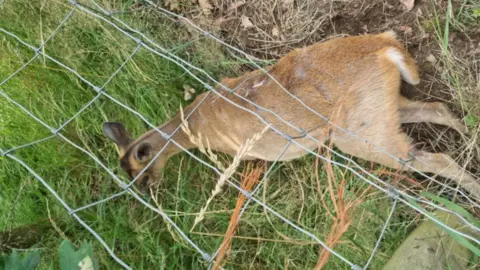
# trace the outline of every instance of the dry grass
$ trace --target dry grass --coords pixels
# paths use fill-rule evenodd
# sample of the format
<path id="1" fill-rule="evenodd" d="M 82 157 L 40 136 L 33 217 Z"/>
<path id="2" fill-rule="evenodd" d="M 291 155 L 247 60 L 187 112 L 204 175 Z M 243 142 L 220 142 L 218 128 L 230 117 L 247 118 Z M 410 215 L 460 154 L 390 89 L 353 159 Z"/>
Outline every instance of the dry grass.
<path id="1" fill-rule="evenodd" d="M 321 203 L 326 214 L 332 221 L 330 228 L 324 242 L 329 248 L 334 249 L 344 235 L 352 224 L 351 215 L 362 202 L 365 196 L 370 189 L 370 186 L 364 189 L 360 189 L 351 196 L 346 196 L 347 185 L 350 179 L 346 178 L 344 172 L 335 172 L 332 163 L 325 161 L 332 159 L 332 152 L 328 150 L 321 154 L 325 155 L 326 160 L 323 160 L 323 167 L 326 173 L 327 185 L 324 192 L 320 183 L 321 182 L 318 169 L 319 159 L 317 156 L 315 162 L 315 177 L 320 198 Z M 322 247 L 319 253 L 319 257 L 315 269 L 320 270 L 326 265 L 330 256 L 330 252 Z M 338 111 L 331 114 L 329 118 L 333 120 L 338 119 L 343 104 L 340 104 Z M 327 194 L 329 196 L 331 207 L 328 206 L 325 196 Z M 323 150 L 322 145 L 319 145 L 318 151 L 319 153 Z M 329 149 L 333 148 L 333 143 L 330 141 Z M 328 127 L 333 130 L 335 127 Z M 329 129 L 324 133 L 329 133 Z"/>
<path id="2" fill-rule="evenodd" d="M 189 127 L 187 120 L 186 121 L 184 114 L 183 109 L 184 108 L 180 107 L 181 120 L 182 120 L 181 128 L 185 133 L 188 137 L 191 142 L 198 147 L 199 151 L 206 155 L 215 165 L 220 170 L 224 171 L 226 170 L 224 164 L 218 159 L 218 155 L 214 153 L 211 149 L 210 144 L 208 138 L 205 138 L 206 143 L 208 147 L 205 147 L 203 141 L 202 134 L 199 133 L 198 135 L 193 134 Z"/>
<path id="3" fill-rule="evenodd" d="M 227 180 L 233 176 L 240 164 L 240 162 L 252 149 L 257 141 L 261 139 L 264 134 L 271 128 L 268 124 L 261 132 L 253 134 L 251 138 L 247 139 L 245 143 L 240 146 L 230 165 L 223 170 L 224 166 L 219 161 L 217 155 L 214 154 L 209 143 L 208 138 L 205 138 L 207 144 L 207 148 L 204 147 L 201 134 L 196 135 L 192 133 L 188 126 L 188 123 L 184 116 L 183 109 L 180 109 L 182 122 L 181 128 L 187 135 L 192 143 L 198 146 L 201 152 L 207 155 L 207 157 L 217 165 L 217 167 L 223 171 L 209 197 L 197 216 L 191 229 L 191 232 L 195 226 L 205 218 L 205 213 L 213 199 L 220 193 Z"/>
<path id="4" fill-rule="evenodd" d="M 222 0 L 215 0 L 211 2 L 219 9 L 219 13 L 223 15 L 214 19 L 214 24 L 222 28 L 228 27 L 234 29 L 235 33 L 229 33 L 234 42 L 251 51 L 263 55 L 268 55 L 272 57 L 278 57 L 300 44 L 311 41 L 312 36 L 327 22 L 331 14 L 332 1 L 318 1 L 314 0 L 298 1 L 287 0 L 279 1 L 270 0 L 252 1 Z"/>
<path id="5" fill-rule="evenodd" d="M 240 216 L 240 212 L 247 198 L 240 192 L 233 212 L 231 216 L 228 228 L 224 236 L 224 238 L 220 246 L 218 254 L 213 267 L 214 270 L 221 268 L 224 260 L 227 253 L 230 249 L 232 240 L 238 225 Z M 253 168 L 251 162 L 248 167 L 244 170 L 242 178 L 242 183 L 241 187 L 245 190 L 251 192 L 255 184 L 259 181 L 261 174 L 265 171 L 265 167 L 259 167 Z"/>

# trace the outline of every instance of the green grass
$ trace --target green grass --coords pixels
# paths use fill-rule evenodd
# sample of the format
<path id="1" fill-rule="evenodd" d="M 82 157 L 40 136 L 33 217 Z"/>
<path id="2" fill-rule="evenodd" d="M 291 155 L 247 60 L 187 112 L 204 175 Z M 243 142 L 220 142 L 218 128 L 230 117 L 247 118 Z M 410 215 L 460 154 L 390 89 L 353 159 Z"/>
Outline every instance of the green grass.
<path id="1" fill-rule="evenodd" d="M 136 269 L 201 269 L 206 266 L 200 255 L 153 212 L 128 195 L 80 212 L 80 217 L 99 233 L 120 258 Z M 85 239 L 92 242 L 103 270 L 120 268 L 88 231 L 83 228 L 39 182 L 16 162 L 4 157 L 0 161 L 0 229 L 8 230 L 31 224 L 56 222 L 62 232 L 50 229 L 34 247 L 42 251 L 41 269 L 58 269 L 57 251 L 63 235 L 78 244 Z M 158 195 L 163 209 L 205 252 L 213 253 L 221 242 L 237 197 L 237 192 L 230 187 L 214 200 L 204 221 L 190 232 L 196 214 L 205 203 L 215 185 L 215 174 L 185 154 L 180 154 L 171 159 L 165 172 L 165 180 Z M 260 207 L 252 204 L 244 215 L 232 247 L 232 252 L 225 269 L 280 269 L 287 265 L 291 269 L 303 269 L 313 267 L 317 261 L 319 246 Z M 205 91 L 178 66 L 142 49 L 133 58 L 104 90 L 111 95 L 147 117 L 150 122 L 160 124 L 174 115 L 180 106 L 189 103 L 183 100 L 183 85 L 188 84 L 200 91 Z M 12 153 L 30 166 L 74 209 L 121 191 L 110 176 L 89 157 L 57 138 Z M 57 35 L 47 43 L 44 51 L 73 68 L 96 85 L 102 85 L 137 45 L 108 24 L 77 11 Z M 3 91 L 48 124 L 56 128 L 72 116 L 97 94 L 72 74 L 40 55 L 25 69 L 1 87 Z M 263 200 L 286 217 L 302 225 L 322 239 L 329 233 L 331 222 L 320 202 L 314 172 L 314 158 L 310 156 L 291 162 L 278 164 L 260 193 Z M 117 15 L 187 61 L 207 70 L 216 77 L 237 74 L 243 69 L 243 61 L 230 58 L 217 43 L 201 38 L 196 43 L 184 28 L 151 11 Z M 146 125 L 135 116 L 102 96 L 87 110 L 65 127 L 62 134 L 99 157 L 101 161 L 124 177 L 120 170 L 114 146 L 102 135 L 101 126 L 104 121 L 122 121 L 135 137 L 146 131 Z M 56 27 L 71 8 L 67 3 L 60 1 L 7 1 L 0 8 L 0 26 L 14 33 L 27 42 L 38 46 Z M 383 194 L 373 191 L 354 213 L 353 223 L 336 250 L 353 262 L 363 265 L 368 258 L 388 214 L 391 200 Z M 4 150 L 49 136 L 50 132 L 5 99 L 0 98 L 0 148 Z M 379 269 L 415 225 L 414 212 L 400 205 L 372 264 L 372 269 Z M 32 57 L 33 53 L 10 37 L 0 34 L 0 80 L 4 79 Z M 349 186 L 349 196 L 353 196 L 352 190 L 365 189 L 366 185 L 360 178 L 353 177 Z M 332 256 L 326 269 L 349 269 L 338 259 Z M 108 7 L 116 10 L 128 6 L 129 2 L 109 2 Z M 325 176 L 321 172 L 321 181 L 325 184 Z"/>

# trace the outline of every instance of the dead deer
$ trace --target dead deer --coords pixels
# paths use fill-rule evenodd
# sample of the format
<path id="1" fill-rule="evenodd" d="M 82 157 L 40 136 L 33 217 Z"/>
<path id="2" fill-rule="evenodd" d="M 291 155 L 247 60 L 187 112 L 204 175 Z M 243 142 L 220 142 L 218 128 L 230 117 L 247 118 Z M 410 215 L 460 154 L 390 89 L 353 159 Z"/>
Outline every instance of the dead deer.
<path id="1" fill-rule="evenodd" d="M 392 155 L 409 162 L 412 167 L 421 172 L 432 173 L 454 180 L 462 187 L 480 199 L 480 185 L 472 175 L 466 172 L 450 157 L 442 153 L 430 153 L 413 148 L 408 137 L 400 128 L 401 123 L 429 122 L 448 126 L 464 134 L 468 130 L 450 111 L 447 106 L 439 102 L 415 102 L 401 96 L 399 90 L 401 79 L 412 85 L 419 84 L 419 76 L 415 61 L 406 51 L 393 32 L 389 31 L 379 34 L 337 38 L 292 51 L 267 69 L 270 75 L 288 90 L 318 113 L 327 117 L 340 129 L 332 128 L 328 123 L 296 101 L 275 82 L 260 69 L 236 78 L 224 78 L 221 83 L 246 99 L 241 98 L 222 88 L 217 89 L 225 98 L 258 114 L 274 127 L 308 149 L 315 150 L 319 145 L 305 134 L 315 137 L 322 143 L 328 140 L 345 153 L 395 169 L 410 171 L 409 167 L 374 147 L 375 145 Z M 211 149 L 231 155 L 235 155 L 243 143 L 254 134 L 263 130 L 265 126 L 257 117 L 212 93 L 188 118 L 188 127 L 195 136 L 200 134 L 209 141 Z M 106 122 L 103 127 L 104 134 L 116 143 L 119 151 L 121 168 L 132 178 L 136 177 L 167 142 L 154 128 L 133 141 L 128 135 L 123 125 L 115 122 Z M 288 142 L 285 138 L 270 128 L 243 159 L 276 160 Z M 180 152 L 180 148 L 171 143 L 136 182 L 140 190 L 144 190 L 160 179 L 160 173 L 170 157 Z M 286 161 L 305 156 L 308 152 L 295 144 L 291 144 L 279 160 Z M 184 131 L 180 130 L 171 138 L 187 149 L 196 148 Z M 183 121 L 178 113 L 174 118 L 158 128 L 167 134 L 171 134 Z M 273 115 L 249 103 L 245 99 L 274 112 L 299 129 L 289 126 Z M 183 112 L 188 116 L 207 93 L 202 93 Z M 361 140 L 344 131 L 355 133 Z"/>

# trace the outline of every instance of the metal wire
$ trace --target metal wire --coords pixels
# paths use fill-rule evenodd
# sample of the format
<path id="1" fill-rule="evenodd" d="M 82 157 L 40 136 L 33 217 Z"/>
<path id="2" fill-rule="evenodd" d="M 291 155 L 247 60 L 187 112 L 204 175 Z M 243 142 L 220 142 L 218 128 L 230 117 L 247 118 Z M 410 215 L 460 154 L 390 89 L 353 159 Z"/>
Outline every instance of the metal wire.
<path id="1" fill-rule="evenodd" d="M 398 198 L 394 198 L 394 200 L 388 216 L 385 222 L 381 232 L 377 241 L 369 258 L 363 268 L 364 270 L 368 269 L 368 267 L 373 259 L 376 252 L 379 247 L 385 233 L 387 229 L 394 212 L 395 212 L 397 206 L 398 200 Z"/>
<path id="2" fill-rule="evenodd" d="M 4 33 L 34 51 L 34 55 L 18 69 L 0 82 L 0 86 L 4 85 L 28 66 L 40 55 L 50 60 L 72 73 L 79 79 L 91 87 L 97 94 L 71 117 L 57 128 L 53 128 L 8 95 L 0 87 L 0 95 L 50 131 L 53 135 L 28 143 L 5 150 L 0 149 L 1 154 L 17 162 L 26 169 L 39 180 L 79 223 L 83 226 L 102 244 L 113 259 L 126 269 L 132 269 L 116 256 L 114 252 L 96 232 L 76 214 L 80 211 L 109 201 L 128 193 L 147 207 L 158 214 L 175 229 L 177 233 L 211 265 L 219 252 L 220 247 L 211 255 L 203 250 L 195 243 L 161 210 L 151 205 L 144 200 L 132 189 L 132 185 L 137 181 L 139 176 L 150 167 L 171 142 L 194 159 L 212 169 L 216 174 L 221 175 L 221 171 L 207 162 L 193 154 L 172 138 L 179 131 L 180 125 L 171 134 L 167 134 L 148 121 L 145 116 L 114 98 L 106 92 L 105 88 L 111 81 L 142 48 L 177 65 L 183 69 L 193 78 L 200 82 L 210 91 L 192 110 L 186 117 L 187 120 L 212 93 L 233 105 L 252 114 L 272 130 L 285 139 L 286 144 L 283 150 L 264 175 L 261 181 L 252 192 L 246 191 L 227 178 L 227 183 L 248 198 L 241 210 L 239 220 L 251 202 L 256 203 L 287 224 L 315 241 L 320 245 L 353 269 L 367 269 L 380 245 L 395 210 L 398 202 L 402 202 L 424 215 L 445 229 L 462 236 L 480 245 L 480 240 L 449 227 L 424 209 L 414 205 L 411 201 L 419 202 L 443 211 L 456 215 L 462 222 L 473 230 L 480 231 L 480 229 L 459 214 L 422 198 L 416 197 L 399 190 L 396 190 L 349 158 L 322 144 L 310 134 L 287 121 L 274 111 L 260 106 L 245 98 L 217 81 L 204 70 L 195 66 L 167 50 L 145 35 L 114 16 L 123 12 L 106 10 L 93 0 L 91 1 L 97 10 L 71 0 L 72 8 L 46 40 L 38 47 L 29 44 L 10 31 L 0 28 L 0 32 Z M 255 194 L 292 143 L 309 153 L 325 161 L 346 169 L 376 188 L 394 199 L 392 207 L 370 256 L 364 267 L 360 267 L 329 247 L 313 233 L 284 217 L 277 211 L 255 197 Z M 92 153 L 76 144 L 63 135 L 61 131 L 102 96 L 106 98 L 137 116 L 154 130 L 166 139 L 166 144 L 134 179 L 127 184 L 117 176 Z M 58 137 L 87 155 L 104 169 L 123 190 L 98 201 L 73 209 L 28 165 L 11 153 L 20 149 L 48 141 L 54 137 Z M 80 75 L 77 71 L 45 53 L 43 49 L 46 45 L 60 30 L 76 11 L 83 12 L 107 23 L 138 44 L 132 52 L 100 87 Z M 214 83 L 262 111 L 272 115 L 285 124 L 293 128 L 305 137 L 320 144 L 328 150 L 347 161 L 369 177 L 368 178 L 349 166 L 325 157 L 315 152 L 298 142 L 293 136 L 286 134 L 269 123 L 260 114 L 239 105 L 227 98 L 189 69 L 201 73 Z M 244 52 L 226 43 L 199 27 L 185 17 L 171 12 L 162 8 L 148 0 L 145 1 L 153 7 L 170 16 L 184 20 L 205 36 L 214 40 L 243 55 L 255 66 L 263 72 L 294 100 L 331 125 L 343 131 L 357 139 L 366 140 L 352 132 L 344 129 L 336 125 L 327 118 L 314 110 L 280 84 L 270 73 L 255 62 Z M 380 147 L 372 144 L 379 150 L 400 162 L 403 160 L 390 154 Z M 476 208 L 480 206 L 460 190 L 459 193 L 470 201 Z M 428 176 L 407 164 L 412 170 L 438 183 L 434 178 Z M 141 40 L 123 29 L 123 28 L 140 36 Z M 452 190 L 452 188 L 441 183 L 445 187 Z"/>
<path id="3" fill-rule="evenodd" d="M 38 181 L 42 183 L 45 187 L 62 205 L 70 213 L 71 209 L 67 203 L 58 195 L 54 189 L 50 187 L 46 181 L 40 176 L 29 166 L 21 160 L 15 156 L 11 154 L 6 154 L 7 157 L 17 162 L 31 173 Z M 116 256 L 116 255 L 113 251 L 99 235 L 99 234 L 84 222 L 76 213 L 72 213 L 71 215 L 84 227 L 102 244 L 111 257 L 123 267 L 126 269 L 131 269 L 129 266 Z"/>

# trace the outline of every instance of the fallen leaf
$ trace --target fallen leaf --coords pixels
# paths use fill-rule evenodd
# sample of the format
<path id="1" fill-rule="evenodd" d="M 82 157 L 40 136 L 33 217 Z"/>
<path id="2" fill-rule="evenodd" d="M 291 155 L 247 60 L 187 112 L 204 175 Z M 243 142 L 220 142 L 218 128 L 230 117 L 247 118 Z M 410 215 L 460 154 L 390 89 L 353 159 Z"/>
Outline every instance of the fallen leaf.
<path id="1" fill-rule="evenodd" d="M 407 12 L 411 10 L 414 6 L 415 2 L 415 0 L 400 0 L 400 1 L 405 7 Z"/>
<path id="2" fill-rule="evenodd" d="M 196 90 L 188 85 L 183 85 L 184 91 L 184 100 L 188 101 L 189 100 L 192 98 L 192 94 L 195 94 Z"/>
<path id="3" fill-rule="evenodd" d="M 209 0 L 198 0 L 198 2 L 202 11 L 205 15 L 207 15 L 211 14 L 211 11 L 213 8 L 209 2 Z"/>
<path id="4" fill-rule="evenodd" d="M 422 17 L 420 16 L 424 16 L 423 15 L 422 9 L 418 8 L 420 9 L 417 9 L 417 16 Z"/>
<path id="5" fill-rule="evenodd" d="M 243 27 L 247 29 L 248 28 L 250 28 L 254 26 L 249 17 L 248 17 L 244 15 L 242 15 L 241 19 L 241 23 Z"/>
<path id="6" fill-rule="evenodd" d="M 272 30 L 272 34 L 274 37 L 278 37 L 279 35 L 279 29 L 275 26 Z"/>
<path id="7" fill-rule="evenodd" d="M 436 59 L 434 55 L 433 54 L 429 54 L 426 58 L 427 61 L 433 64 L 434 63 L 436 62 Z"/>

